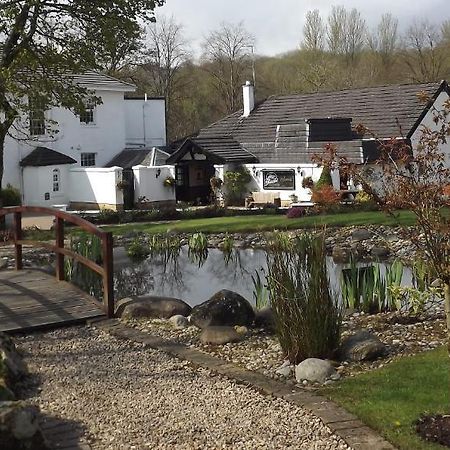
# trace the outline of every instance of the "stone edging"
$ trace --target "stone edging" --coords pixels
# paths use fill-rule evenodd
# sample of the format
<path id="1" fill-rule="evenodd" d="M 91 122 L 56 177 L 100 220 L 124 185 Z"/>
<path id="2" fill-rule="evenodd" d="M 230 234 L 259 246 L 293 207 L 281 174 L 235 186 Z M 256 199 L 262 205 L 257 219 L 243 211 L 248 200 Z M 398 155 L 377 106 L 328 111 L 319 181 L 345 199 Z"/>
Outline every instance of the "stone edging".
<path id="1" fill-rule="evenodd" d="M 263 394 L 281 398 L 289 402 L 306 409 L 319 418 L 337 435 L 343 439 L 349 446 L 356 450 L 395 450 L 395 447 L 362 422 L 355 416 L 333 402 L 315 393 L 300 389 L 272 379 L 259 373 L 248 370 L 197 350 L 190 348 L 185 345 L 163 339 L 126 326 L 115 319 L 108 320 L 93 320 L 88 322 L 89 325 L 103 330 L 120 339 L 130 340 L 169 354 L 170 355 L 188 361 L 195 367 L 202 367 L 259 391 Z"/>

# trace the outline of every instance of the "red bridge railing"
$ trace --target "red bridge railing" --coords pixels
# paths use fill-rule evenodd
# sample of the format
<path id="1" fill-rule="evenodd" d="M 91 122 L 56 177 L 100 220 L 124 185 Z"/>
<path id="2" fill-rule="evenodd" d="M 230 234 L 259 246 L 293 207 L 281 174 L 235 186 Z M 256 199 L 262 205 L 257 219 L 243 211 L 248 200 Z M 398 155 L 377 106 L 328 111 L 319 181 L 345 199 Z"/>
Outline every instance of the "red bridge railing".
<path id="1" fill-rule="evenodd" d="M 56 253 L 56 277 L 59 282 L 65 280 L 64 271 L 64 257 L 72 258 L 97 273 L 102 277 L 103 285 L 103 302 L 100 306 L 108 317 L 114 317 L 113 268 L 113 242 L 112 233 L 103 231 L 91 223 L 79 217 L 60 210 L 45 207 L 25 206 L 19 206 L 15 207 L 10 207 L 0 208 L 0 218 L 13 213 L 13 229 L 14 235 L 13 240 L 15 248 L 15 270 L 22 270 L 23 266 L 22 257 L 22 246 L 26 244 L 34 247 L 38 247 L 46 249 Z M 99 265 L 93 261 L 69 249 L 64 248 L 64 239 L 65 235 L 64 226 L 65 221 L 76 225 L 85 231 L 98 237 L 102 243 L 102 265 Z M 55 244 L 39 241 L 27 240 L 23 240 L 22 219 L 22 213 L 37 213 L 55 216 Z"/>

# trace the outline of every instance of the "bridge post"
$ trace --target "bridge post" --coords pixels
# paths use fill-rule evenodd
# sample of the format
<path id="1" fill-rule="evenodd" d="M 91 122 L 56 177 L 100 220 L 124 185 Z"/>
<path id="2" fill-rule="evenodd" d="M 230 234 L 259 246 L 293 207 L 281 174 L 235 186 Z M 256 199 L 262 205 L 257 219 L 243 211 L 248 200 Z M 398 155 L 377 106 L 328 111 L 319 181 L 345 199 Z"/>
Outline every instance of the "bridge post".
<path id="1" fill-rule="evenodd" d="M 114 317 L 114 302 L 113 279 L 113 237 L 111 232 L 106 232 L 103 237 L 102 241 L 103 253 L 103 267 L 104 271 L 103 276 L 103 301 L 105 313 L 106 313 L 108 318 Z"/>
<path id="2" fill-rule="evenodd" d="M 55 241 L 57 249 L 64 248 L 64 221 L 61 217 L 56 217 L 55 228 L 56 232 Z M 57 252 L 56 255 L 56 277 L 58 281 L 62 281 L 65 279 L 64 266 L 64 254 Z"/>
<path id="3" fill-rule="evenodd" d="M 22 240 L 22 212 L 14 212 L 14 224 L 15 258 L 15 270 L 23 270 L 22 251 L 22 245 L 17 242 Z"/>

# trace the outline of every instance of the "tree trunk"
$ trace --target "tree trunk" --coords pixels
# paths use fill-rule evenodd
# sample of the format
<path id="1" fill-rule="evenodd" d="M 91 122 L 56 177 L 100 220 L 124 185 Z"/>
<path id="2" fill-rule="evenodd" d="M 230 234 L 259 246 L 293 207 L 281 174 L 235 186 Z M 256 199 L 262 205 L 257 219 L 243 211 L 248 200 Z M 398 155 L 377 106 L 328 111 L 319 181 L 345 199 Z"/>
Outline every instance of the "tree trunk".
<path id="1" fill-rule="evenodd" d="M 4 150 L 6 135 L 6 134 L 0 127 L 0 189 L 1 191 L 3 185 L 2 184 L 4 172 Z"/>
<path id="2" fill-rule="evenodd" d="M 446 317 L 447 339 L 447 345 L 449 359 L 450 357 L 450 285 L 448 281 L 447 280 L 444 284 L 444 290 L 445 312 Z"/>

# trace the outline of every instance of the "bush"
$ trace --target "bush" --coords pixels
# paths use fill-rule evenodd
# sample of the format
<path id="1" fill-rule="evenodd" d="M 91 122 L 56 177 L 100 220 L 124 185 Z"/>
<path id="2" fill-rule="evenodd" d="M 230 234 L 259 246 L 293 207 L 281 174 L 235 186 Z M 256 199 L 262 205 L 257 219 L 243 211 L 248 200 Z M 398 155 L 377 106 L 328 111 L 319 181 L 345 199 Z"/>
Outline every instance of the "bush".
<path id="1" fill-rule="evenodd" d="M 312 201 L 318 205 L 323 209 L 327 211 L 338 205 L 340 201 L 340 194 L 335 191 L 333 187 L 328 185 L 325 185 L 320 188 L 316 187 L 313 191 L 311 198 Z"/>
<path id="2" fill-rule="evenodd" d="M 21 205 L 21 195 L 20 191 L 9 184 L 8 184 L 6 188 L 2 189 L 0 189 L 0 207 L 2 206 L 6 207 L 11 206 L 17 206 Z"/>
<path id="3" fill-rule="evenodd" d="M 285 233 L 273 234 L 269 242 L 266 254 L 268 270 L 267 278 L 272 307 L 275 314 L 276 333 L 285 356 L 292 362 L 296 364 L 309 357 L 324 358 L 330 358 L 339 344 L 342 319 L 342 311 L 337 299 L 330 287 L 326 264 L 326 250 L 324 233 L 317 235 L 305 234 L 292 238 Z"/>
<path id="4" fill-rule="evenodd" d="M 332 186 L 332 182 L 331 173 L 329 167 L 325 166 L 324 165 L 322 172 L 318 181 L 315 186 L 315 190 L 319 190 L 324 187 L 327 186 Z"/>
<path id="5" fill-rule="evenodd" d="M 247 192 L 247 185 L 251 180 L 251 176 L 249 171 L 245 167 L 241 166 L 234 171 L 226 171 L 224 174 L 224 186 L 226 190 L 225 198 L 228 205 L 241 205 L 244 197 Z"/>
<path id="6" fill-rule="evenodd" d="M 299 218 L 305 215 L 305 208 L 301 207 L 293 207 L 289 209 L 286 216 L 289 219 Z"/>
<path id="7" fill-rule="evenodd" d="M 312 177 L 310 176 L 303 178 L 302 183 L 302 187 L 305 189 L 311 189 L 314 187 L 314 183 Z"/>

